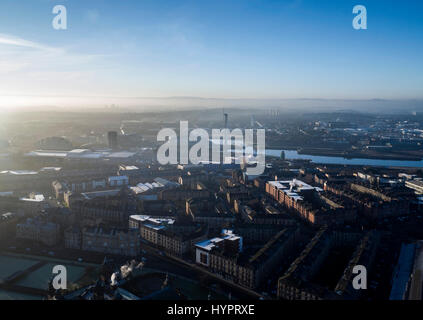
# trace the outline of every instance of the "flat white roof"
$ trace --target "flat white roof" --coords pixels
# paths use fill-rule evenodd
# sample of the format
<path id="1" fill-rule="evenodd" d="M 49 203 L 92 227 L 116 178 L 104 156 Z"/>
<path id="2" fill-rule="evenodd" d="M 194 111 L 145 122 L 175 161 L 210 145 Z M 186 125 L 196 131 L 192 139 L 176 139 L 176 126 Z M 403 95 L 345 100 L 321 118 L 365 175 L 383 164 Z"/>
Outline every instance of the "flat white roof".
<path id="1" fill-rule="evenodd" d="M 82 154 L 80 153 L 85 153 L 91 151 L 88 149 L 74 149 L 70 151 L 69 150 L 69 154 L 77 153 Z"/>
<path id="2" fill-rule="evenodd" d="M 35 196 L 34 194 L 34 198 L 21 198 L 19 199 L 23 201 L 34 202 L 41 202 L 45 200 L 45 199 L 44 195 L 40 194 L 36 194 Z"/>
<path id="3" fill-rule="evenodd" d="M 110 153 L 107 155 L 105 155 L 105 157 L 112 158 L 128 158 L 133 156 L 137 153 L 131 152 L 121 151 L 123 152 L 116 152 Z"/>
<path id="4" fill-rule="evenodd" d="M 129 165 L 127 166 L 123 166 L 121 167 L 125 170 L 136 170 L 140 169 L 136 166 L 133 166 Z"/>
<path id="5" fill-rule="evenodd" d="M 209 251 L 213 249 L 216 245 L 216 244 L 221 242 L 225 240 L 231 240 L 233 241 L 241 239 L 241 237 L 237 235 L 234 234 L 232 230 L 228 229 L 223 229 L 222 231 L 222 235 L 221 237 L 217 237 L 197 243 L 195 246 L 204 250 Z"/>
<path id="6" fill-rule="evenodd" d="M 41 168 L 40 171 L 59 171 L 63 168 L 59 167 L 43 167 L 45 168 Z"/>
<path id="7" fill-rule="evenodd" d="M 204 250 L 209 251 L 213 249 L 216 245 L 216 243 L 218 243 L 224 241 L 224 240 L 225 239 L 216 237 L 216 238 L 211 239 L 207 240 L 201 242 L 196 244 L 196 247 L 200 248 Z"/>
<path id="8" fill-rule="evenodd" d="M 152 218 L 151 216 L 145 215 L 131 215 L 130 218 L 137 221 L 144 222 L 149 222 L 155 224 L 156 224 L 155 227 L 160 224 L 164 224 L 171 225 L 175 223 L 175 219 L 167 218 Z M 149 224 L 145 224 L 149 226 L 154 226 L 154 225 Z"/>
<path id="9" fill-rule="evenodd" d="M 284 189 L 287 187 L 283 185 L 278 181 L 268 181 L 268 185 L 269 184 L 277 188 L 278 189 Z"/>
<path id="10" fill-rule="evenodd" d="M 128 158 L 133 156 L 137 153 L 133 152 L 123 151 L 117 152 L 105 151 L 99 152 L 101 151 L 92 151 L 88 149 L 76 149 L 69 151 L 60 151 L 40 150 L 32 151 L 24 155 L 34 157 L 46 157 L 59 158 L 82 159 L 89 159 L 110 158 Z"/>
<path id="11" fill-rule="evenodd" d="M 268 181 L 269 184 L 279 189 L 290 189 L 292 185 L 294 187 L 295 187 L 300 190 L 310 190 L 315 189 L 317 190 L 318 188 L 312 186 L 300 180 L 294 179 L 292 180 L 270 181 Z"/>
<path id="12" fill-rule="evenodd" d="M 7 170 L 5 171 L 1 171 L 0 174 L 18 175 L 35 175 L 39 173 L 37 171 L 23 170 Z"/>
<path id="13" fill-rule="evenodd" d="M 68 152 L 66 151 L 50 151 L 36 150 L 38 151 L 33 151 L 26 154 L 25 154 L 26 156 L 37 157 L 51 157 L 60 158 L 64 158 L 67 156 Z"/>

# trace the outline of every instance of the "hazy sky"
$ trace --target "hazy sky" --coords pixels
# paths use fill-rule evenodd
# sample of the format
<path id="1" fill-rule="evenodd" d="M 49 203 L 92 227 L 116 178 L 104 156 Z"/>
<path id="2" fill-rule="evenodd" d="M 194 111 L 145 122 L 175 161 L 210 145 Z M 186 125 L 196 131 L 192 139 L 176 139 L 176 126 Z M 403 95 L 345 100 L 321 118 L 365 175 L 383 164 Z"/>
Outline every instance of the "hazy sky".
<path id="1" fill-rule="evenodd" d="M 423 1 L 292 0 L 55 0 L 0 0 L 0 107 L 31 104 L 65 104 L 70 102 L 126 103 L 128 97 L 190 97 L 259 99 L 298 98 L 355 99 L 423 99 Z M 67 9 L 68 29 L 59 31 L 52 28 L 52 10 L 55 5 L 65 5 Z M 368 30 L 354 30 L 352 8 L 357 4 L 365 5 L 368 13 Z"/>

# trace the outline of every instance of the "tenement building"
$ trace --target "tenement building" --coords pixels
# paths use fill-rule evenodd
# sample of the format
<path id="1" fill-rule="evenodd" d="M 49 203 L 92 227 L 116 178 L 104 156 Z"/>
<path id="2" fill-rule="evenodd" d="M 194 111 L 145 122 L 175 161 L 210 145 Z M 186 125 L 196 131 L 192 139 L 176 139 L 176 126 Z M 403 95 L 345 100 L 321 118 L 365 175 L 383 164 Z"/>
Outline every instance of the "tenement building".
<path id="1" fill-rule="evenodd" d="M 65 247 L 73 249 L 81 249 L 85 251 L 97 252 L 106 254 L 110 254 L 126 256 L 137 256 L 140 252 L 140 241 L 139 232 L 132 229 L 108 228 L 106 227 L 99 226 L 95 227 L 87 227 L 81 230 L 77 228 L 70 228 L 65 231 Z"/>
<path id="2" fill-rule="evenodd" d="M 371 271 L 379 243 L 380 243 L 380 233 L 373 230 L 364 235 L 357 246 L 350 261 L 349 262 L 341 278 L 335 287 L 335 291 L 337 295 L 342 296 L 343 299 L 356 299 L 360 297 L 362 290 L 357 290 L 353 288 L 353 279 L 356 275 L 353 271 L 355 266 L 360 265 L 365 267 L 368 275 Z"/>
<path id="3" fill-rule="evenodd" d="M 192 219 L 196 223 L 203 223 L 208 225 L 212 228 L 220 228 L 224 225 L 233 223 L 237 220 L 235 216 L 230 209 L 227 203 L 222 199 L 210 199 L 204 200 L 191 198 L 186 201 L 186 215 Z"/>
<path id="4" fill-rule="evenodd" d="M 89 180 L 85 178 L 73 178 L 60 181 L 56 181 L 58 180 L 52 182 L 53 191 L 55 194 L 56 198 L 63 201 L 64 199 L 64 195 L 66 192 L 79 193 L 87 192 L 101 189 L 105 189 L 107 186 L 107 182 L 106 178 L 94 178 Z"/>
<path id="5" fill-rule="evenodd" d="M 96 198 L 88 200 L 83 200 L 75 201 L 70 208 L 72 212 L 76 215 L 78 221 L 84 226 L 95 226 L 101 224 L 107 225 L 111 227 L 126 227 L 127 225 L 129 216 L 136 212 L 136 202 L 134 199 L 126 197 L 124 195 L 120 196 L 103 198 Z"/>
<path id="6" fill-rule="evenodd" d="M 353 183 L 341 186 L 336 184 L 331 184 L 327 183 L 324 187 L 324 190 L 348 200 L 354 203 L 360 213 L 367 218 L 380 220 L 388 217 L 395 216 L 405 215 L 409 214 L 410 206 L 411 201 L 407 192 L 406 188 L 382 188 L 362 183 Z"/>
<path id="7" fill-rule="evenodd" d="M 196 263 L 227 280 L 252 289 L 256 289 L 263 284 L 269 274 L 292 250 L 299 235 L 298 229 L 290 228 L 285 228 L 276 234 L 258 250 L 254 247 L 244 247 L 242 237 L 238 235 L 234 234 L 232 230 L 223 230 L 221 236 L 210 239 L 196 244 Z"/>
<path id="8" fill-rule="evenodd" d="M 148 216 L 138 215 L 132 215 L 129 219 L 129 227 L 139 230 L 141 238 L 153 245 L 165 251 L 169 254 L 177 256 L 182 256 L 190 252 L 193 248 L 194 243 L 206 239 L 207 229 L 204 225 L 179 223 L 172 219 L 161 219 Z"/>
<path id="9" fill-rule="evenodd" d="M 47 222 L 37 218 L 28 218 L 24 223 L 20 223 L 16 225 L 16 238 L 34 241 L 48 246 L 52 246 L 56 244 L 59 240 L 60 234 L 60 230 L 59 225 L 51 222 Z"/>
<path id="10" fill-rule="evenodd" d="M 317 300 L 326 294 L 326 290 L 318 286 L 315 286 L 310 283 L 311 278 L 316 274 L 329 253 L 331 245 L 331 240 L 328 234 L 327 228 L 321 228 L 297 258 L 291 265 L 284 275 L 278 280 L 278 298 L 289 300 Z"/>
<path id="11" fill-rule="evenodd" d="M 16 229 L 16 225 L 18 221 L 18 215 L 15 213 L 8 212 L 6 213 L 0 214 L 0 241 L 3 241 L 7 239 L 11 238 L 15 235 Z"/>
<path id="12" fill-rule="evenodd" d="M 278 209 L 271 205 L 257 201 L 253 204 L 252 201 L 246 202 L 242 202 L 239 200 L 235 200 L 234 204 L 234 208 L 235 212 L 239 215 L 243 222 L 254 225 L 273 225 L 292 226 L 297 223 L 293 216 L 286 212 Z"/>
<path id="13" fill-rule="evenodd" d="M 354 277 L 353 270 L 354 266 L 359 265 L 364 265 L 369 272 L 372 266 L 377 248 L 379 244 L 380 235 L 374 231 L 370 231 L 363 236 L 359 233 L 337 232 L 330 232 L 326 227 L 322 227 L 316 234 L 301 253 L 290 266 L 283 276 L 279 278 L 277 294 L 278 298 L 288 300 L 320 300 L 355 299 L 359 297 L 361 292 L 352 288 L 352 281 Z M 326 262 L 331 259 L 337 259 L 334 255 L 334 248 L 348 253 L 352 253 L 341 276 L 334 287 L 327 285 L 323 285 L 321 279 L 316 275 L 322 275 L 321 270 Z M 348 248 L 354 248 L 350 252 Z"/>
<path id="14" fill-rule="evenodd" d="M 297 179 L 287 181 L 269 181 L 266 185 L 266 192 L 277 201 L 296 213 L 303 219 L 314 225 L 329 225 L 333 224 L 340 225 L 347 223 L 351 223 L 355 221 L 357 217 L 357 209 L 352 203 L 345 201 L 335 194 L 325 193 L 320 187 L 313 187 Z"/>

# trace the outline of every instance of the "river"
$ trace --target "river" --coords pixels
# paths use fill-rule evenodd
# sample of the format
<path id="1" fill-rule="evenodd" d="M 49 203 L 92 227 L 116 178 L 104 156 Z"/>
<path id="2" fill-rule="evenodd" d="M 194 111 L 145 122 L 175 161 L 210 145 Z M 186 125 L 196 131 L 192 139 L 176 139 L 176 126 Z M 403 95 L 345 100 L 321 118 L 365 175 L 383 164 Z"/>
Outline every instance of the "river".
<path id="1" fill-rule="evenodd" d="M 349 159 L 341 157 L 325 156 L 308 155 L 304 154 L 300 154 L 295 150 L 283 150 L 285 153 L 285 159 L 310 159 L 313 163 L 324 164 L 353 165 L 381 166 L 386 167 L 412 167 L 423 168 L 423 160 L 419 161 L 397 160 L 372 159 L 362 158 L 355 158 Z M 266 149 L 266 156 L 271 156 L 280 157 L 282 150 Z"/>

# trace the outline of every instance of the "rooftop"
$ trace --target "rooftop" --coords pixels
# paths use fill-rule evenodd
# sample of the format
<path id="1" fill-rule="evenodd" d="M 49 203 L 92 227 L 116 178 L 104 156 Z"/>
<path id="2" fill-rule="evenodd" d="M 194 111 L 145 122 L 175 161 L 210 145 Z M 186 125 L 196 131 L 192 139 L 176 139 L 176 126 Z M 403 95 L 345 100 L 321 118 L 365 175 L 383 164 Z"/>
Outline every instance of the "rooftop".
<path id="1" fill-rule="evenodd" d="M 241 237 L 234 234 L 232 230 L 227 229 L 223 229 L 222 231 L 222 235 L 219 237 L 217 237 L 200 242 L 194 245 L 197 247 L 207 251 L 210 251 L 216 247 L 218 243 L 220 243 L 224 241 L 224 240 L 228 240 L 233 241 L 242 239 Z"/>
<path id="2" fill-rule="evenodd" d="M 108 151 L 92 151 L 88 149 L 75 149 L 70 151 L 60 151 L 40 150 L 32 151 L 25 154 L 25 156 L 32 157 L 42 157 L 57 158 L 80 159 L 93 159 L 112 158 L 121 159 L 129 158 L 135 155 L 137 153 L 125 151 L 114 152 Z"/>
<path id="3" fill-rule="evenodd" d="M 149 222 L 155 224 L 167 224 L 169 225 L 174 224 L 175 220 L 176 219 L 158 218 L 152 218 L 151 216 L 147 215 L 131 215 L 130 218 L 137 221 L 144 222 Z"/>
<path id="4" fill-rule="evenodd" d="M 91 199 L 102 197 L 104 197 L 115 196 L 119 194 L 120 190 L 121 189 L 115 189 L 113 190 L 107 190 L 91 192 L 81 193 L 81 196 L 88 200 Z"/>
<path id="5" fill-rule="evenodd" d="M 27 198 L 25 197 L 19 199 L 23 201 L 34 202 L 43 202 L 45 199 L 44 195 L 40 194 L 34 194 L 29 197 Z"/>

